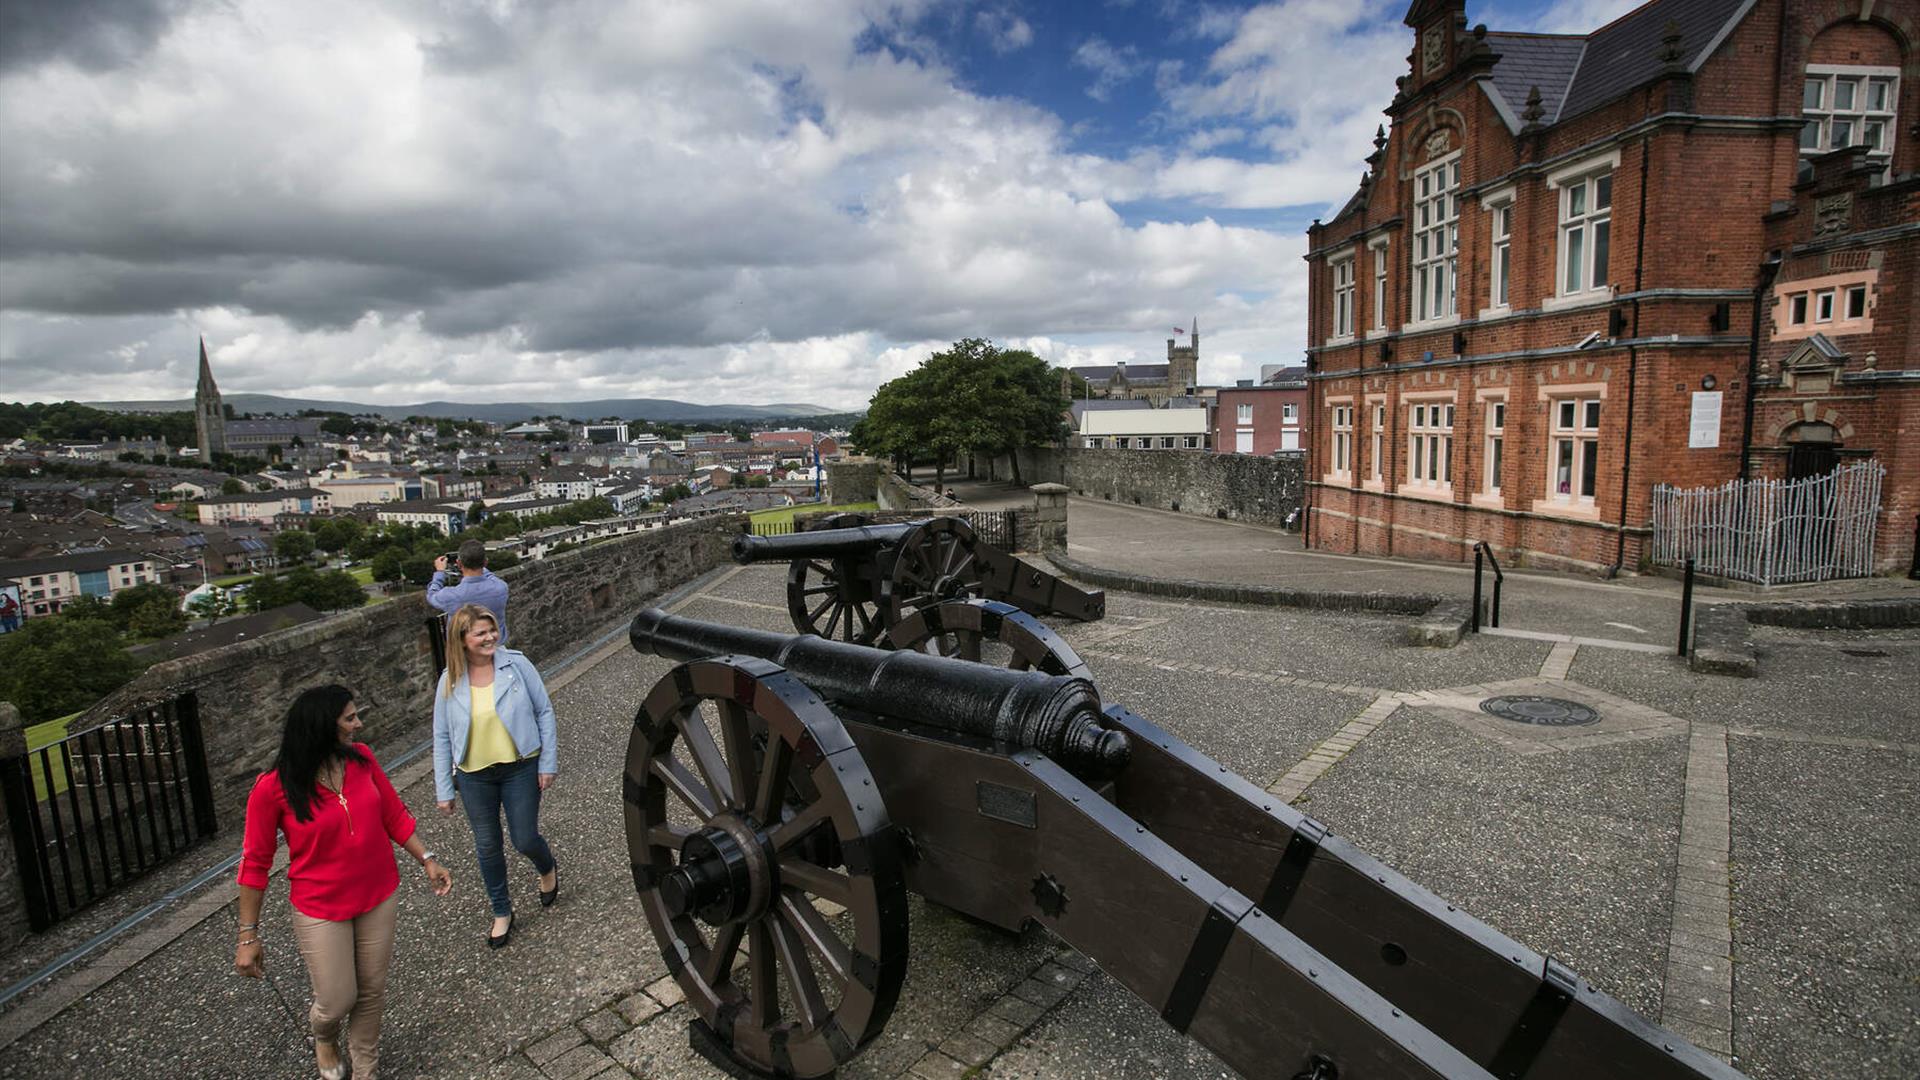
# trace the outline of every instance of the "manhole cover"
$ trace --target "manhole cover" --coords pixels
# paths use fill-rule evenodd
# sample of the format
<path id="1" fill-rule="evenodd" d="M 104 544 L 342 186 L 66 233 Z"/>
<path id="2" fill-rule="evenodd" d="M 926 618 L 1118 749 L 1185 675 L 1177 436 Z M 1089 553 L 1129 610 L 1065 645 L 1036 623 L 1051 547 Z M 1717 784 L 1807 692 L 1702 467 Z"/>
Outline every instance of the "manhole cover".
<path id="1" fill-rule="evenodd" d="M 1500 696 L 1483 700 L 1480 705 L 1481 710 L 1498 718 L 1531 725 L 1556 727 L 1588 725 L 1599 721 L 1599 714 L 1591 706 L 1569 700 L 1538 696 Z"/>

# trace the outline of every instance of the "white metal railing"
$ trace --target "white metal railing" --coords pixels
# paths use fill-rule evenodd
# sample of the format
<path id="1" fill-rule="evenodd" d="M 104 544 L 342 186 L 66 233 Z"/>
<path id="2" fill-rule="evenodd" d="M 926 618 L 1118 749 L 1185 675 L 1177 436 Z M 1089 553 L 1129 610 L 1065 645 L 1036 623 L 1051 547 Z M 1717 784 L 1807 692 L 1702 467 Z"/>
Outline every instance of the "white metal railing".
<path id="1" fill-rule="evenodd" d="M 1679 566 L 1691 555 L 1700 573 L 1769 585 L 1871 575 L 1884 469 L 1876 460 L 1839 467 L 1823 476 L 1794 480 L 1734 480 L 1717 487 L 1686 489 L 1656 484 L 1652 500 L 1652 560 L 1656 565 Z"/>

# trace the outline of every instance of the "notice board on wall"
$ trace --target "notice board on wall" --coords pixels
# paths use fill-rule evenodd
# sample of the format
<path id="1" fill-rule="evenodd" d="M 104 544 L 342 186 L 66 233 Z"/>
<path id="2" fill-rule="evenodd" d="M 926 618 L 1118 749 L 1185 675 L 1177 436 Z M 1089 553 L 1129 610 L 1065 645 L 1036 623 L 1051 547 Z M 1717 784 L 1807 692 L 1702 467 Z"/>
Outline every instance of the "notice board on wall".
<path id="1" fill-rule="evenodd" d="M 1692 394 L 1689 429 L 1689 448 L 1717 448 L 1720 443 L 1720 433 L 1723 393 L 1719 391 L 1697 391 Z"/>

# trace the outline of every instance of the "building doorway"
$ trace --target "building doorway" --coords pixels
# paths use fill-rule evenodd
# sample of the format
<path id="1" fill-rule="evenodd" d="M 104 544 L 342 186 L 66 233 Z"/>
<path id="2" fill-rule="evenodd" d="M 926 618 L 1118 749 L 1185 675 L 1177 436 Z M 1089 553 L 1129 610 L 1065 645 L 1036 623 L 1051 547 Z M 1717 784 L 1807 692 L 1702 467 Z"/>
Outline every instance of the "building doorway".
<path id="1" fill-rule="evenodd" d="M 1828 475 L 1839 463 L 1839 445 L 1836 431 L 1831 425 L 1820 422 L 1803 422 L 1788 430 L 1785 436 L 1788 446 L 1787 479 L 1791 481 Z"/>

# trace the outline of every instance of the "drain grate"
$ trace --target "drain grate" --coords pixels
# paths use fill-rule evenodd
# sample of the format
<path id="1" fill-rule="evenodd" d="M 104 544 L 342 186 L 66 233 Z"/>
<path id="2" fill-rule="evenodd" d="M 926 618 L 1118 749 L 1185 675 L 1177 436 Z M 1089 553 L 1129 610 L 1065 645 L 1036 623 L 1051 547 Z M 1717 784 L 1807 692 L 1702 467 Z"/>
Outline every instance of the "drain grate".
<path id="1" fill-rule="evenodd" d="M 1481 710 L 1493 716 L 1510 721 L 1537 726 L 1558 727 L 1583 726 L 1599 721 L 1599 714 L 1590 706 L 1570 700 L 1538 696 L 1517 695 L 1492 697 L 1480 702 Z"/>
<path id="2" fill-rule="evenodd" d="M 1890 654 L 1884 651 L 1872 649 L 1841 649 L 1843 653 L 1850 656 L 1866 658 L 1887 658 Z"/>

